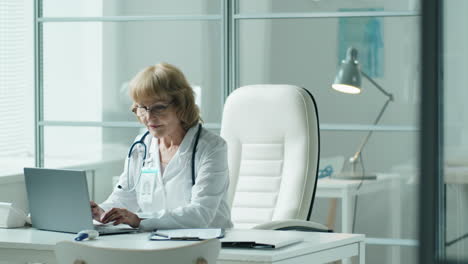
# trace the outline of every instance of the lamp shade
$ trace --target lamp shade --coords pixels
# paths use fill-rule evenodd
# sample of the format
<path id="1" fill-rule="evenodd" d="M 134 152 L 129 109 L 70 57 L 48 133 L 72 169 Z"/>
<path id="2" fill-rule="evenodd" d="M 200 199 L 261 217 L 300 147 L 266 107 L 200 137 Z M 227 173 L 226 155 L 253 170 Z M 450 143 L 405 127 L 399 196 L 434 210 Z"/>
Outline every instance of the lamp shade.
<path id="1" fill-rule="evenodd" d="M 359 64 L 357 60 L 357 52 L 356 48 L 350 47 L 347 51 L 346 58 L 347 59 L 343 60 L 339 70 L 332 85 L 332 88 L 340 92 L 353 94 L 357 94 L 361 92 L 361 75 L 359 67 Z"/>

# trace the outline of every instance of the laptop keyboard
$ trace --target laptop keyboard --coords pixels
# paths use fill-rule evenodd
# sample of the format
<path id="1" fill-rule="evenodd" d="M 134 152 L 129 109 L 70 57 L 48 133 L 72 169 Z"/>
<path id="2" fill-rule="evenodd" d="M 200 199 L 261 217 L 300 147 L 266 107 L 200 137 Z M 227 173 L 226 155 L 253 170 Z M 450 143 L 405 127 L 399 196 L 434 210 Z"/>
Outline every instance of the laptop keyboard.
<path id="1" fill-rule="evenodd" d="M 129 233 L 138 231 L 138 229 L 133 228 L 126 226 L 122 226 L 102 225 L 96 225 L 95 224 L 94 229 L 100 233 L 98 234 L 110 234 Z"/>

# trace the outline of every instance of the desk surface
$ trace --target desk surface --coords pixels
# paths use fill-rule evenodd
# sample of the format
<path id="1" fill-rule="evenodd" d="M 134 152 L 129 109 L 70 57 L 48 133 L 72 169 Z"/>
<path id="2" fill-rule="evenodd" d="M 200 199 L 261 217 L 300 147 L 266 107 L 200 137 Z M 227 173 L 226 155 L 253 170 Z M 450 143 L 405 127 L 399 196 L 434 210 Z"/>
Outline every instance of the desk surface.
<path id="1" fill-rule="evenodd" d="M 387 182 L 391 180 L 398 179 L 401 177 L 397 174 L 385 173 L 378 173 L 376 179 L 370 180 L 353 179 L 351 180 L 331 178 L 329 177 L 318 179 L 317 183 L 317 187 L 320 188 L 354 188 L 360 185 L 361 183 L 366 184 L 380 184 L 383 182 Z"/>
<path id="2" fill-rule="evenodd" d="M 388 184 L 393 180 L 398 180 L 402 178 L 397 174 L 377 174 L 377 179 L 371 180 L 350 180 L 330 178 L 322 178 L 317 181 L 317 197 L 332 198 L 341 197 L 342 193 L 340 192 L 346 191 L 353 195 L 360 194 L 370 193 L 382 190 L 389 189 Z M 359 190 L 357 186 L 361 186 Z"/>
<path id="3" fill-rule="evenodd" d="M 468 167 L 466 166 L 446 166 L 444 169 L 444 177 L 445 183 L 458 184 L 468 184 Z"/>
<path id="4" fill-rule="evenodd" d="M 337 248 L 354 244 L 363 243 L 365 235 L 355 234 L 321 233 L 288 231 L 252 230 L 244 230 L 235 229 L 226 231 L 226 238 L 229 238 L 230 232 L 292 232 L 303 238 L 304 242 L 299 243 L 282 248 L 271 250 L 231 249 L 222 249 L 219 257 L 219 261 L 257 261 L 274 262 L 290 258 L 296 256 L 318 252 L 332 248 Z M 42 231 L 30 228 L 19 228 L 17 229 L 0 229 L 0 250 L 14 249 L 31 250 L 41 250 L 52 251 L 57 242 L 65 240 L 73 240 L 74 234 L 61 233 L 57 232 Z M 192 242 L 182 241 L 148 241 L 148 233 L 137 233 L 135 234 L 107 235 L 99 237 L 97 240 L 83 242 L 98 246 L 105 247 L 150 249 L 175 247 Z"/>

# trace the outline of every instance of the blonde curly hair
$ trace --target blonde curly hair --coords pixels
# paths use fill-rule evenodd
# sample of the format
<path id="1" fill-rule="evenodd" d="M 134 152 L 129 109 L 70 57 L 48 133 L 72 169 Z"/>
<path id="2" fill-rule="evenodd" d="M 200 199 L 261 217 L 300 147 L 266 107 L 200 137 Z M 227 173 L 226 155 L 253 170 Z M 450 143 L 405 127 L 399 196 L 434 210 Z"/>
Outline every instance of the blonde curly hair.
<path id="1" fill-rule="evenodd" d="M 146 68 L 140 71 L 131 81 L 129 85 L 129 93 L 134 102 L 132 106 L 132 110 L 137 106 L 136 102 L 149 98 L 153 98 L 156 100 L 160 100 L 171 101 L 176 110 L 176 114 L 181 122 L 183 128 L 187 130 L 202 121 L 199 108 L 195 103 L 195 99 L 194 92 L 182 72 L 176 67 L 168 63 L 163 62 Z"/>

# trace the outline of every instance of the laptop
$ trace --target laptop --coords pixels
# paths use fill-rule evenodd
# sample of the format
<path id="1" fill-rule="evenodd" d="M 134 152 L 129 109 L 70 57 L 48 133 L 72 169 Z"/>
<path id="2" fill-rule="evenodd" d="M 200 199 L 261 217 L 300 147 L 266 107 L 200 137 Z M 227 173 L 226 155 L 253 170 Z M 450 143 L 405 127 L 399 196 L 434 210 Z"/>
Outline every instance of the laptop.
<path id="1" fill-rule="evenodd" d="M 137 229 L 124 225 L 115 226 L 111 225 L 94 225 L 90 206 L 87 181 L 86 176 L 86 172 L 82 170 L 70 170 L 35 168 L 24 168 L 25 181 L 31 219 L 33 227 L 42 230 L 76 233 L 85 230 L 93 229 L 97 231 L 102 235 L 107 234 L 112 234 L 127 233 L 137 231 Z"/>

